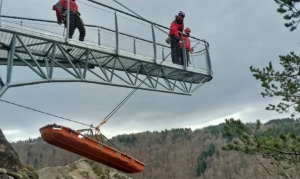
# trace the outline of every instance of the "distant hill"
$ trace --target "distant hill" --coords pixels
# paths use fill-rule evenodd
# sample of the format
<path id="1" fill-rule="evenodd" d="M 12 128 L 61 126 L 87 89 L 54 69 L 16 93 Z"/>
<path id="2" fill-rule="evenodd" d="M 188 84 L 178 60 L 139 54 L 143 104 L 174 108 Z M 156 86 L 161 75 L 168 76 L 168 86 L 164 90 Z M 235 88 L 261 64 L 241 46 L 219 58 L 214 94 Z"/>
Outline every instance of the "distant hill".
<path id="1" fill-rule="evenodd" d="M 136 134 L 120 135 L 112 138 L 111 141 L 122 151 L 131 155 L 146 164 L 145 172 L 137 174 L 125 174 L 128 176 L 137 179 L 200 179 L 205 178 L 214 179 L 218 179 L 222 178 L 227 179 L 252 179 L 261 178 L 268 179 L 264 176 L 265 172 L 258 164 L 255 157 L 245 155 L 241 153 L 222 151 L 222 146 L 232 139 L 226 137 L 223 128 L 224 123 L 219 125 L 207 127 L 193 131 L 189 128 L 182 128 L 160 131 L 150 132 L 148 131 Z M 78 160 L 82 157 L 48 144 L 41 140 L 41 138 L 31 139 L 20 141 L 11 144 L 19 155 L 21 162 L 32 166 L 37 169 L 49 167 L 66 165 Z M 290 131 L 300 133 L 300 127 L 298 120 L 287 118 L 281 119 L 270 120 L 262 126 L 265 128 L 272 127 L 275 133 L 286 133 Z M 247 125 L 254 125 L 250 123 Z"/>

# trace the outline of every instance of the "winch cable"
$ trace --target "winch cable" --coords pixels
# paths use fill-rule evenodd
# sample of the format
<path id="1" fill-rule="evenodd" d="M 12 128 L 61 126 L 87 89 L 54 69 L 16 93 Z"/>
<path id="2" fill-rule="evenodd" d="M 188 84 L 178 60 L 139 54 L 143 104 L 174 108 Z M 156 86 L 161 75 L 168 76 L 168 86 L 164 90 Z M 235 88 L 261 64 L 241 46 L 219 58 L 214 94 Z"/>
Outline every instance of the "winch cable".
<path id="1" fill-rule="evenodd" d="M 126 9 L 134 14 L 139 17 L 143 20 L 149 21 L 147 20 L 141 16 L 130 9 L 116 0 L 112 0 L 115 2 Z M 166 34 L 169 34 L 163 30 L 155 25 L 153 26 L 155 27 Z"/>
<path id="2" fill-rule="evenodd" d="M 63 117 L 52 114 L 45 112 L 35 109 L 22 105 L 11 102 L 1 99 L 0 100 L 0 101 L 11 104 L 17 106 L 27 109 L 37 112 L 52 116 L 58 118 L 69 121 L 83 125 L 88 126 L 93 129 L 96 128 L 91 125 L 80 122 L 73 120 Z M 102 134 L 107 141 L 111 144 L 117 149 L 120 151 L 121 151 L 117 146 L 110 141 L 107 137 Z"/>
<path id="3" fill-rule="evenodd" d="M 58 118 L 69 121 L 83 125 L 91 127 L 91 125 L 83 123 L 77 121 L 62 117 L 52 114 L 45 112 L 39 110 L 24 106 L 25 105 L 22 105 L 11 102 L 1 99 L 0 100 L 0 101 L 11 104 L 17 106 L 31 110 L 37 112 L 52 116 Z"/>
<path id="4" fill-rule="evenodd" d="M 146 81 L 147 77 L 140 83 L 140 84 L 125 97 L 112 111 L 106 116 L 99 126 L 103 125 L 104 123 L 110 119 L 112 115 L 114 115 L 121 106 L 133 95 L 142 84 Z"/>

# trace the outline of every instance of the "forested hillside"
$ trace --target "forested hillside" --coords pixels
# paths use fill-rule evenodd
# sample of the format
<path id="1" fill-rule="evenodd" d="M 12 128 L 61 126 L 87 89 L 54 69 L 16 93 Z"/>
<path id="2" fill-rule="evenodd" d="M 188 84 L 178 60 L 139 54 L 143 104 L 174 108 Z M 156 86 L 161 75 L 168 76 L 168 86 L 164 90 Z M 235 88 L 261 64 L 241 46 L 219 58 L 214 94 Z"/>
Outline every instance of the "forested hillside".
<path id="1" fill-rule="evenodd" d="M 213 178 L 217 179 L 222 178 L 227 179 L 250 178 L 268 178 L 264 170 L 257 161 L 255 157 L 232 151 L 223 151 L 222 146 L 232 139 L 226 136 L 224 130 L 224 124 L 219 125 L 207 127 L 193 131 L 187 128 L 167 130 L 156 132 L 145 132 L 136 134 L 115 136 L 111 141 L 122 151 L 131 155 L 145 163 L 146 167 L 143 173 L 125 175 L 138 179 L 144 178 L 149 179 L 163 179 L 170 178 L 174 179 Z M 22 162 L 31 165 L 37 169 L 52 166 L 62 166 L 68 164 L 77 160 L 81 157 L 43 142 L 40 137 L 37 139 L 29 139 L 25 141 L 20 141 L 11 144 L 19 155 Z M 300 133 L 300 124 L 298 120 L 288 119 L 277 119 L 270 121 L 263 125 L 263 129 L 271 127 L 274 133 L 286 133 L 291 132 Z"/>

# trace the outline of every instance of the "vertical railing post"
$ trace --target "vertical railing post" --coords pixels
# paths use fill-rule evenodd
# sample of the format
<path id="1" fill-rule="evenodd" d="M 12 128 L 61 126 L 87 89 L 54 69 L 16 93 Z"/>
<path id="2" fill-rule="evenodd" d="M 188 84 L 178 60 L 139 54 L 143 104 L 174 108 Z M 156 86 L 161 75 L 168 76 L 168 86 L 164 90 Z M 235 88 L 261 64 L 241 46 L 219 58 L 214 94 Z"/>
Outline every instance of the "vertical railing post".
<path id="1" fill-rule="evenodd" d="M 182 47 L 182 51 L 180 52 L 184 55 L 181 56 L 183 56 L 184 68 L 188 67 L 187 66 L 187 56 L 186 51 L 185 42 L 183 38 L 183 34 L 181 33 Z"/>
<path id="2" fill-rule="evenodd" d="M 65 26 L 63 32 L 63 37 L 65 37 L 65 28 L 66 30 Z"/>
<path id="3" fill-rule="evenodd" d="M 164 62 L 165 58 L 164 51 L 164 47 L 162 47 L 162 59 Z"/>
<path id="4" fill-rule="evenodd" d="M 207 43 L 205 43 L 206 58 L 206 63 L 207 69 L 209 74 L 211 75 L 212 71 L 211 73 L 211 65 L 209 52 Z"/>
<path id="5" fill-rule="evenodd" d="M 98 27 L 98 44 L 100 47 L 101 43 L 101 38 L 100 31 L 100 27 Z"/>
<path id="6" fill-rule="evenodd" d="M 70 0 L 67 0 L 67 26 L 66 39 L 66 43 L 68 43 L 69 34 L 70 24 Z"/>
<path id="7" fill-rule="evenodd" d="M 134 37 L 133 49 L 135 55 L 136 53 L 136 39 Z"/>
<path id="8" fill-rule="evenodd" d="M 155 25 L 151 24 L 152 30 L 153 43 L 154 57 L 154 61 L 156 64 L 157 60 L 157 51 L 156 40 L 155 35 L 154 26 Z"/>
<path id="9" fill-rule="evenodd" d="M 0 0 L 0 28 L 2 23 L 2 17 L 1 19 L 2 12 L 1 14 L 2 10 L 2 4 L 3 0 Z"/>
<path id="10" fill-rule="evenodd" d="M 117 13 L 115 10 L 115 28 L 116 42 L 116 52 L 118 55 L 119 51 L 119 37 L 118 24 Z"/>

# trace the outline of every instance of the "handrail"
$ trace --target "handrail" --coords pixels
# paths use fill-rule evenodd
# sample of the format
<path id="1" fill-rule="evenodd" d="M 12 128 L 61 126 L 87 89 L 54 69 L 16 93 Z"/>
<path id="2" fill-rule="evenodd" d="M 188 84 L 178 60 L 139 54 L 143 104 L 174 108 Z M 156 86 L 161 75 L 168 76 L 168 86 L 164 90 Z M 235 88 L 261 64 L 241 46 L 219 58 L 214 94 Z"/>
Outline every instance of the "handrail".
<path id="1" fill-rule="evenodd" d="M 100 5 L 113 10 L 127 15 L 143 21 L 154 25 L 157 26 L 158 26 L 165 29 L 170 30 L 170 28 L 168 28 L 159 24 L 152 22 L 142 18 L 128 13 L 112 7 L 101 3 L 93 0 L 86 0 L 92 2 L 96 4 Z M 201 41 L 208 45 L 209 48 L 209 43 L 204 40 L 202 40 L 192 36 L 189 36 L 190 38 Z"/>
<path id="2" fill-rule="evenodd" d="M 28 18 L 13 16 L 1 15 L 1 17 L 7 18 L 18 19 L 34 21 L 44 22 L 53 23 L 57 23 L 57 21 L 46 20 L 40 19 Z M 124 33 L 120 32 L 119 33 L 119 34 L 129 37 L 137 39 L 143 41 L 150 43 L 154 43 L 152 41 L 141 38 Z M 115 32 L 114 30 L 100 26 L 94 25 L 85 24 L 85 26 L 90 27 L 100 28 L 108 31 Z M 164 44 L 157 43 L 157 45 L 167 48 L 170 48 L 170 46 L 162 45 Z"/>

